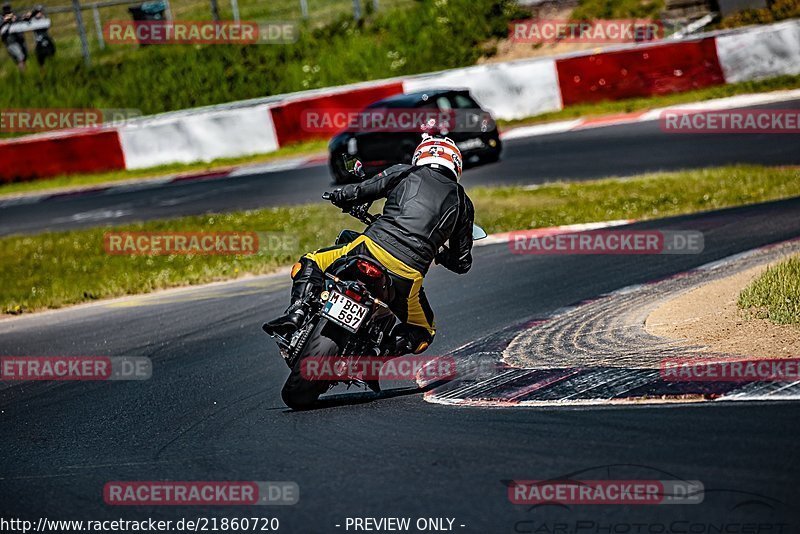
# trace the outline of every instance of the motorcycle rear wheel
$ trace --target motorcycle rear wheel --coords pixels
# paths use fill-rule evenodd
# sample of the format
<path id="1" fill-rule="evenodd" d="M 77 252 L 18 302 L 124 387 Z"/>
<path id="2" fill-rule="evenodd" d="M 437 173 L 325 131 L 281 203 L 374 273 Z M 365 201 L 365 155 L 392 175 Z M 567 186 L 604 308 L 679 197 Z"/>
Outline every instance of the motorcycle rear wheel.
<path id="1" fill-rule="evenodd" d="M 281 394 L 284 403 L 293 410 L 304 410 L 312 408 L 321 394 L 328 390 L 330 382 L 321 380 L 306 380 L 302 375 L 301 371 L 304 359 L 310 357 L 335 356 L 340 353 L 340 348 L 337 342 L 325 334 L 325 327 L 329 321 L 321 318 L 310 334 L 306 343 L 296 361 L 293 368 L 282 389 Z"/>

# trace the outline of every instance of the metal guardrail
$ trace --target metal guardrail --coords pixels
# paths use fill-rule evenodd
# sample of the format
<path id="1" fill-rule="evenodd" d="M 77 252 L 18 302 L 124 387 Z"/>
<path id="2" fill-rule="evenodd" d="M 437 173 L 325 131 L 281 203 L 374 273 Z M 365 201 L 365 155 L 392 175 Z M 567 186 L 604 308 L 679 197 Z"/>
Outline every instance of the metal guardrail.
<path id="1" fill-rule="evenodd" d="M 103 8 L 129 4 L 139 4 L 143 3 L 143 0 L 107 0 L 107 1 L 78 4 L 81 10 L 86 10 Z M 75 8 L 72 6 L 56 6 L 46 8 L 46 11 L 50 13 L 55 13 L 72 12 Z M 169 2 L 166 0 L 167 7 L 169 10 Z"/>

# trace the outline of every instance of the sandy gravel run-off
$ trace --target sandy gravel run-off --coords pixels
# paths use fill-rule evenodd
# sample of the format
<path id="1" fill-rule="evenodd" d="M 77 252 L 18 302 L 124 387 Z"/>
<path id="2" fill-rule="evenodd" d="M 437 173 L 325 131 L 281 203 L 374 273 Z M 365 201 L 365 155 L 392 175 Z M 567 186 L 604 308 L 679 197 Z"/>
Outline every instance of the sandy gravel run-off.
<path id="1" fill-rule="evenodd" d="M 666 302 L 648 316 L 645 327 L 649 334 L 684 341 L 687 346 L 704 346 L 703 350 L 757 358 L 777 358 L 800 357 L 800 327 L 792 325 L 778 325 L 766 319 L 754 318 L 752 314 L 738 308 L 737 301 L 739 292 L 766 270 L 767 265 L 761 265 L 718 280 L 712 281 Z"/>

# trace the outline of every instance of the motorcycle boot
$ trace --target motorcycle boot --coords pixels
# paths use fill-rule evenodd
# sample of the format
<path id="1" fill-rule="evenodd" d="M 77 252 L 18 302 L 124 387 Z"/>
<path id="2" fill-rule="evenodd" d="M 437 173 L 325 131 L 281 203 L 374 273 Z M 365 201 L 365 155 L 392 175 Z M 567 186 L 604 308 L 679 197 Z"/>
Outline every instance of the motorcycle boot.
<path id="1" fill-rule="evenodd" d="M 308 313 L 307 305 L 308 299 L 318 291 L 323 285 L 323 274 L 310 259 L 302 258 L 292 267 L 292 274 L 293 284 L 291 294 L 291 303 L 282 315 L 275 319 L 263 324 L 262 328 L 267 334 L 287 338 L 297 331 L 303 323 Z"/>

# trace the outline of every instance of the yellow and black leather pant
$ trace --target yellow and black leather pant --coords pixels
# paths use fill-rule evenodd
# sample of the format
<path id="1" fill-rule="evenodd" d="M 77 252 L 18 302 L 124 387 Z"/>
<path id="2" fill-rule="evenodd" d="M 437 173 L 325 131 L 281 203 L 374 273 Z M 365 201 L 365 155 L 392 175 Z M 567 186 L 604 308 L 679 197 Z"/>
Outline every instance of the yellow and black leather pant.
<path id="1" fill-rule="evenodd" d="M 309 281 L 320 280 L 319 272 L 324 272 L 338 259 L 346 255 L 360 255 L 373 258 L 388 271 L 395 289 L 395 296 L 389 304 L 391 310 L 405 325 L 416 328 L 411 329 L 415 352 L 422 352 L 432 340 L 435 334 L 434 316 L 422 286 L 423 276 L 420 272 L 410 267 L 393 256 L 371 239 L 362 235 L 349 243 L 321 249 L 304 255 L 301 259 L 301 267 L 293 271 L 294 287 L 305 286 Z M 312 262 L 319 271 L 314 274 L 307 262 Z"/>

